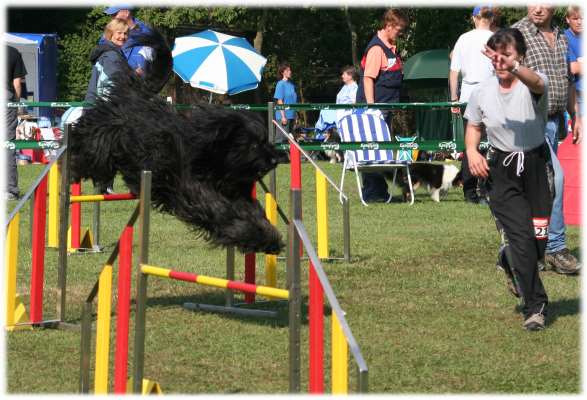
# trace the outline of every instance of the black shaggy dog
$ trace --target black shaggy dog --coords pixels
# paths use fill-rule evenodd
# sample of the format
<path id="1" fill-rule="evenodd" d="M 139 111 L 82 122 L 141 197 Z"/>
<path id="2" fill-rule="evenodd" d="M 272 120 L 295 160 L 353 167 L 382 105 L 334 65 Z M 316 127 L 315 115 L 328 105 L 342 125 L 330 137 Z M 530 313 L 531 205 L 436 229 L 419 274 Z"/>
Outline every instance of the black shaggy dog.
<path id="1" fill-rule="evenodd" d="M 116 77 L 108 97 L 96 100 L 95 106 L 86 110 L 74 126 L 70 138 L 72 180 L 91 178 L 96 184 L 108 182 L 119 172 L 132 193 L 139 193 L 141 170 L 152 170 L 152 203 L 157 209 L 175 216 L 192 227 L 210 243 L 219 246 L 234 246 L 243 252 L 256 252 L 279 253 L 284 246 L 280 234 L 265 217 L 264 211 L 257 201 L 251 198 L 252 185 L 277 165 L 277 152 L 267 141 L 267 130 L 261 119 L 251 112 L 236 111 L 213 105 L 199 105 L 192 108 L 190 117 L 179 113 L 155 93 L 162 85 L 157 80 L 164 76 L 171 63 L 169 48 L 163 45 L 159 34 L 143 41 L 155 48 L 158 60 L 156 78 L 143 79 L 130 75 Z"/>

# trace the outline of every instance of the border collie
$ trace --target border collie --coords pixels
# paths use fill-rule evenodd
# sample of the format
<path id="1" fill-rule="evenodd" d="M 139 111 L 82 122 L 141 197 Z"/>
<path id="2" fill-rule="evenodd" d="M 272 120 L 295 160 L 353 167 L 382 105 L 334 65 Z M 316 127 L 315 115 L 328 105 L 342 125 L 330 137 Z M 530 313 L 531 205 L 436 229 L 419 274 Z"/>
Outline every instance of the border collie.
<path id="1" fill-rule="evenodd" d="M 434 164 L 426 163 L 414 163 L 409 166 L 412 183 L 414 191 L 421 185 L 426 185 L 428 191 L 433 201 L 439 202 L 441 198 L 445 196 L 450 188 L 459 185 L 461 177 L 460 171 L 455 165 L 449 164 Z M 410 193 L 407 178 L 402 173 L 402 178 L 399 180 L 405 201 L 410 201 Z"/>

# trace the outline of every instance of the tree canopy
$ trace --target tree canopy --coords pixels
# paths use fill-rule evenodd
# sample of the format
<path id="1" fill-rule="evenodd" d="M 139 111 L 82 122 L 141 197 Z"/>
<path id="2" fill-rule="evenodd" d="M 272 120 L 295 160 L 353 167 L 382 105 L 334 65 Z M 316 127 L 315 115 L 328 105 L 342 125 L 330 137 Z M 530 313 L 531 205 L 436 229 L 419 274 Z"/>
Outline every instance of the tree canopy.
<path id="1" fill-rule="evenodd" d="M 234 102 L 264 102 L 270 100 L 276 81 L 277 63 L 287 60 L 291 66 L 301 102 L 333 102 L 340 85 L 340 69 L 346 65 L 358 64 L 366 44 L 379 26 L 385 8 L 309 7 L 295 8 L 216 7 L 144 7 L 135 11 L 138 18 L 162 31 L 172 44 L 174 38 L 208 28 L 245 37 L 268 59 L 259 90 L 235 96 Z M 88 58 L 110 17 L 104 14 L 102 6 L 91 8 L 8 8 L 8 29 L 13 32 L 59 33 L 58 95 L 60 100 L 78 100 L 84 97 L 92 66 Z M 409 28 L 397 45 L 404 59 L 423 50 L 453 47 L 459 35 L 472 28 L 470 7 L 462 8 L 414 8 L 404 9 L 410 19 Z M 526 15 L 526 8 L 503 8 L 501 26 L 507 26 Z M 182 88 L 181 78 L 175 77 L 166 90 L 172 92 Z M 563 22 L 564 9 L 557 9 L 557 22 Z"/>

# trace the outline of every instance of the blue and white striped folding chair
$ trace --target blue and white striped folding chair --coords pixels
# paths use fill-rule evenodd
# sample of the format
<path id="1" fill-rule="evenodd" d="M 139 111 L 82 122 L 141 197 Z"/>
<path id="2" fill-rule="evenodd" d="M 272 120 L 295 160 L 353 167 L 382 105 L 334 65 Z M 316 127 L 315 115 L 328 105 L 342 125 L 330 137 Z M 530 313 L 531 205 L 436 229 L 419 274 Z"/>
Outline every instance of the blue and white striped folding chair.
<path id="1" fill-rule="evenodd" d="M 404 168 L 406 173 L 410 192 L 411 204 L 413 204 L 414 195 L 409 168 L 411 160 L 405 160 L 401 161 L 396 158 L 393 150 L 378 150 L 376 145 L 375 149 L 355 150 L 349 150 L 345 151 L 344 163 L 341 180 L 341 188 L 343 187 L 346 170 L 352 168 L 355 172 L 359 195 L 361 201 L 363 205 L 367 206 L 362 195 L 360 176 L 359 171 L 363 171 L 376 172 L 390 169 L 394 169 L 392 188 L 395 183 L 397 168 Z M 370 110 L 362 113 L 355 113 L 347 115 L 338 121 L 338 130 L 342 142 L 388 142 L 392 141 L 388 126 L 380 111 L 376 110 Z M 391 193 L 387 203 L 391 201 L 392 197 Z"/>

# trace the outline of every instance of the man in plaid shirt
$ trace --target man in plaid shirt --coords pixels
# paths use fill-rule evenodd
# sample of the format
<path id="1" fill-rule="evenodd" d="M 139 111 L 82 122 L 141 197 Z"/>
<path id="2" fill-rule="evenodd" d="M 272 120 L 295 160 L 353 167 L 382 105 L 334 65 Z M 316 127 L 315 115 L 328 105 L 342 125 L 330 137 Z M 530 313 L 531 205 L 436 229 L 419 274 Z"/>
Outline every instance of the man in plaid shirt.
<path id="1" fill-rule="evenodd" d="M 556 156 L 559 129 L 564 125 L 564 111 L 568 108 L 571 116 L 576 116 L 573 132 L 574 143 L 580 143 L 582 130 L 580 114 L 574 113 L 579 111 L 576 103 L 575 92 L 567 62 L 568 41 L 563 31 L 551 23 L 555 7 L 549 5 L 537 4 L 528 7 L 528 15 L 521 20 L 515 23 L 512 27 L 519 29 L 523 34 L 527 47 L 527 51 L 524 66 L 543 73 L 548 77 L 548 120 L 546 126 L 545 136 L 552 149 L 551 155 L 555 178 L 555 195 L 550 220 L 546 253 L 544 263 L 553 267 L 556 272 L 564 274 L 574 274 L 579 272 L 580 266 L 577 260 L 566 247 L 565 228 L 562 209 L 563 201 L 563 171 Z M 540 267 L 541 260 L 538 267 L 547 268 L 544 264 Z"/>

